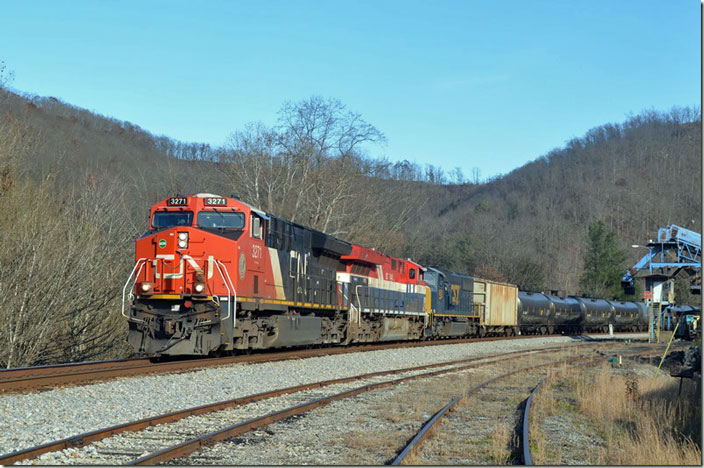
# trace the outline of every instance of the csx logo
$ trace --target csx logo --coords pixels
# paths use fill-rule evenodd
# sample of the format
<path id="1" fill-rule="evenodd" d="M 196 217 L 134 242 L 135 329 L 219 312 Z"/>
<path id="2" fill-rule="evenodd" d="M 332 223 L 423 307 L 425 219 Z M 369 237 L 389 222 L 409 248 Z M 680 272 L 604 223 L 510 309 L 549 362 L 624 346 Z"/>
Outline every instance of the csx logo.
<path id="1" fill-rule="evenodd" d="M 450 299 L 452 304 L 459 305 L 460 299 L 460 285 L 454 284 L 452 284 L 451 287 L 451 299 Z"/>

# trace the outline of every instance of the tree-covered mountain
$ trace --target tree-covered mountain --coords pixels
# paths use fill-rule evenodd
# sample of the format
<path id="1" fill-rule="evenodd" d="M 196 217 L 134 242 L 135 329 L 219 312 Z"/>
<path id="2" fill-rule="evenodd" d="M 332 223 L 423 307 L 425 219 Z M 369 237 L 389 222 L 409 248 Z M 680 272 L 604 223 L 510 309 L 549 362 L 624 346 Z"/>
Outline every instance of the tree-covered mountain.
<path id="1" fill-rule="evenodd" d="M 0 219 L 0 295 L 6 300 L 0 318 L 7 325 L 0 330 L 0 365 L 23 365 L 126 354 L 123 344 L 125 324 L 119 312 L 122 286 L 133 263 L 133 240 L 146 229 L 148 206 L 172 194 L 202 192 L 240 195 L 242 199 L 274 213 L 391 254 L 412 258 L 422 263 L 516 283 L 526 287 L 580 293 L 579 279 L 583 272 L 588 226 L 601 219 L 630 255 L 623 269 L 643 253 L 627 246 L 648 241 L 659 227 L 674 223 L 701 232 L 701 117 L 697 109 L 676 109 L 666 112 L 647 111 L 620 123 L 606 124 L 499 178 L 481 183 L 464 183 L 458 174 L 450 178 L 441 168 L 369 158 L 364 149 L 385 139 L 382 132 L 335 100 L 315 97 L 296 103 L 285 103 L 274 126 L 256 123 L 234 131 L 226 144 L 217 148 L 155 136 L 133 124 L 98 115 L 51 98 L 21 95 L 0 86 L 0 200 L 4 215 Z"/>

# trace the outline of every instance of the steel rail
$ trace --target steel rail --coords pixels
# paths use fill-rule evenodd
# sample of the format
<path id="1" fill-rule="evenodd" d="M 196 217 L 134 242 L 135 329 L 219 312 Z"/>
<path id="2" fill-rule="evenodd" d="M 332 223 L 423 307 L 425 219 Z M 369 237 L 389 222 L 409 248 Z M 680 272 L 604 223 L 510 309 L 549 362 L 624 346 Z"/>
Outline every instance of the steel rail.
<path id="1" fill-rule="evenodd" d="M 479 356 L 461 360 L 444 362 L 395 370 L 383 371 L 289 387 L 199 406 L 117 425 L 80 434 L 66 438 L 6 454 L 0 456 L 0 464 L 5 465 L 28 459 L 35 458 L 40 455 L 69 448 L 80 447 L 116 434 L 128 431 L 139 431 L 148 427 L 177 421 L 189 416 L 199 415 L 234 407 L 266 399 L 311 389 L 387 375 L 449 366 L 461 363 L 466 363 L 493 359 L 498 357 L 503 358 L 475 365 L 491 364 L 516 355 L 529 355 L 546 353 L 558 350 L 567 350 L 592 344 L 584 343 L 579 345 L 554 347 Z"/>
<path id="2" fill-rule="evenodd" d="M 98 361 L 87 361 L 83 362 L 54 364 L 26 367 L 21 367 L 0 369 L 0 381 L 21 377 L 37 376 L 64 373 L 69 373 L 75 371 L 80 371 L 86 368 L 95 368 L 128 365 L 136 365 L 150 363 L 149 359 L 141 358 L 134 359 L 126 359 Z"/>
<path id="3" fill-rule="evenodd" d="M 33 390 L 62 385 L 72 385 L 116 378 L 159 373 L 178 372 L 210 367 L 242 363 L 253 363 L 266 362 L 359 352 L 375 351 L 395 348 L 431 346 L 529 338 L 542 338 L 546 335 L 521 335 L 510 337 L 461 338 L 416 342 L 404 342 L 354 345 L 346 347 L 326 347 L 310 349 L 266 352 L 252 355 L 240 355 L 216 358 L 205 358 L 154 363 L 146 359 L 101 361 L 8 369 L 0 371 L 0 393 Z M 588 343 L 599 342 L 599 339 L 584 341 Z"/>
<path id="4" fill-rule="evenodd" d="M 144 375 L 152 373 L 165 373 L 241 363 L 257 363 L 317 356 L 381 350 L 396 347 L 402 347 L 407 343 L 385 344 L 377 345 L 361 345 L 344 348 L 324 348 L 271 352 L 253 355 L 241 355 L 226 357 L 183 360 L 155 363 L 147 359 L 99 361 L 94 362 L 61 364 L 46 366 L 15 368 L 0 371 L 0 392 L 16 392 L 26 390 L 34 390 L 53 386 L 83 383 L 120 377 Z M 421 346 L 429 346 L 439 344 L 452 344 L 466 342 L 466 340 L 447 340 L 440 342 L 430 342 L 412 343 Z"/>
<path id="5" fill-rule="evenodd" d="M 522 428 L 522 437 L 521 439 L 523 464 L 527 466 L 533 465 L 531 449 L 530 448 L 530 436 L 529 432 L 530 414 L 533 399 L 537 394 L 540 388 L 546 383 L 554 378 L 559 374 L 555 374 L 539 382 L 533 390 L 526 402 L 523 415 Z M 659 353 L 653 354 L 647 354 L 630 353 L 621 355 L 624 357 L 631 358 L 640 359 L 659 355 Z M 603 363 L 602 359 L 583 364 L 584 366 L 588 366 Z"/>
<path id="6" fill-rule="evenodd" d="M 415 452 L 420 446 L 425 441 L 437 424 L 447 413 L 451 409 L 460 401 L 476 392 L 486 386 L 494 382 L 521 372 L 532 370 L 538 368 L 574 362 L 584 358 L 576 358 L 572 360 L 562 360 L 518 369 L 487 380 L 472 387 L 464 393 L 455 398 L 435 414 L 430 420 L 426 422 L 418 432 L 390 464 L 393 465 L 400 465 L 410 454 Z"/>
<path id="7" fill-rule="evenodd" d="M 522 429 L 522 450 L 523 464 L 527 466 L 532 465 L 532 456 L 530 446 L 529 430 L 530 414 L 530 410 L 533 398 L 541 387 L 547 380 L 546 379 L 537 384 L 527 400 L 524 411 Z"/>
<path id="8" fill-rule="evenodd" d="M 417 450 L 428 437 L 438 422 L 460 401 L 476 392 L 482 388 L 496 381 L 516 374 L 520 372 L 532 370 L 553 365 L 568 364 L 583 361 L 590 358 L 583 357 L 567 360 L 557 361 L 550 363 L 527 367 L 515 370 L 487 380 L 472 387 L 464 393 L 451 401 L 441 409 L 429 420 L 423 425 L 421 429 L 409 442 L 399 454 L 391 463 L 391 465 L 400 465 L 406 457 Z M 589 362 L 594 362 L 598 363 L 603 362 L 603 358 L 598 358 Z M 636 351 L 625 355 L 637 355 L 643 351 Z"/>
<path id="9" fill-rule="evenodd" d="M 304 413 L 339 400 L 351 397 L 366 392 L 421 378 L 431 377 L 475 368 L 485 363 L 472 364 L 434 371 L 366 385 L 317 399 L 258 417 L 243 421 L 234 425 L 215 431 L 206 434 L 160 450 L 131 461 L 127 465 L 152 465 L 188 455 L 206 446 L 229 439 L 253 430 L 288 418 L 292 416 Z M 503 360 L 498 360 L 486 364 L 495 363 Z M 524 351 L 523 354 L 535 354 Z"/>

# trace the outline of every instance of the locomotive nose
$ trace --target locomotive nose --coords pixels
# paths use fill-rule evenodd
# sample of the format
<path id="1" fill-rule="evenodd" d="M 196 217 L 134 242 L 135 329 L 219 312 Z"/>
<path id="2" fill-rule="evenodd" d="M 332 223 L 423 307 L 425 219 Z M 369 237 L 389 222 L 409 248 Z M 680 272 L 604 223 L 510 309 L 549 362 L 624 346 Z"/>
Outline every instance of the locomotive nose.
<path id="1" fill-rule="evenodd" d="M 152 240 L 154 247 L 154 253 L 156 258 L 174 255 L 178 247 L 179 239 L 179 234 L 176 229 L 169 229 L 171 230 L 164 231 L 159 235 L 155 236 Z M 186 240 L 186 246 L 187 244 L 187 238 Z"/>

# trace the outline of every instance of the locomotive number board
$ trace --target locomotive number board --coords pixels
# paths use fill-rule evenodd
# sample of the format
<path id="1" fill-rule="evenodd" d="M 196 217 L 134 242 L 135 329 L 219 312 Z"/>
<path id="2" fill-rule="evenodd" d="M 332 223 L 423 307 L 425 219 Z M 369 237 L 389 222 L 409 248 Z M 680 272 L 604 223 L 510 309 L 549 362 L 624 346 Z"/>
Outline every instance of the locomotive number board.
<path id="1" fill-rule="evenodd" d="M 188 199 L 185 197 L 172 197 L 168 199 L 167 204 L 169 206 L 186 206 L 188 203 Z"/>
<path id="2" fill-rule="evenodd" d="M 226 206 L 227 202 L 225 198 L 215 198 L 209 197 L 211 198 L 205 198 L 204 204 L 207 206 Z"/>

